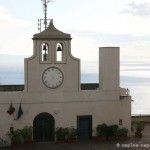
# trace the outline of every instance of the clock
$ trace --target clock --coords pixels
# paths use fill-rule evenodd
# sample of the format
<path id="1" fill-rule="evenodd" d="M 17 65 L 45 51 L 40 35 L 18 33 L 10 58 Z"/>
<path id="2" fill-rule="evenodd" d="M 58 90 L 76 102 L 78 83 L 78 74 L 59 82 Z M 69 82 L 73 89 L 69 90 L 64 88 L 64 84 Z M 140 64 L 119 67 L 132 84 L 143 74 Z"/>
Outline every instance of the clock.
<path id="1" fill-rule="evenodd" d="M 50 67 L 46 69 L 43 73 L 42 79 L 45 86 L 52 89 L 58 88 L 63 83 L 64 77 L 63 73 L 59 68 L 55 67 Z"/>

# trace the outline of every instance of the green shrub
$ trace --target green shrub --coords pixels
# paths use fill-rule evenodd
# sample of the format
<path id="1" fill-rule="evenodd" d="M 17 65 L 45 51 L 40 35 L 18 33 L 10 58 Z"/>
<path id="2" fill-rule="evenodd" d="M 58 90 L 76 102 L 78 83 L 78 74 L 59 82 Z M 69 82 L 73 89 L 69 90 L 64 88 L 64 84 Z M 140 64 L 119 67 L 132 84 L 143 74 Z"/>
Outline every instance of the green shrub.
<path id="1" fill-rule="evenodd" d="M 68 138 L 76 138 L 77 134 L 77 129 L 76 129 L 72 127 L 68 128 Z"/>
<path id="2" fill-rule="evenodd" d="M 108 136 L 115 136 L 117 134 L 118 126 L 119 125 L 111 125 L 106 128 L 108 128 L 107 133 L 108 131 Z"/>
<path id="3" fill-rule="evenodd" d="M 57 139 L 65 139 L 69 133 L 68 134 L 68 129 L 66 128 L 59 127 L 57 128 L 56 129 L 55 134 Z"/>
<path id="4" fill-rule="evenodd" d="M 107 126 L 104 122 L 103 124 L 97 126 L 96 131 L 97 136 L 107 136 L 108 130 Z"/>
<path id="5" fill-rule="evenodd" d="M 17 143 L 23 143 L 24 142 L 23 139 L 24 141 L 22 134 L 21 135 L 21 130 L 19 129 L 15 130 L 12 131 L 7 133 L 7 135 L 10 139 L 12 144 Z"/>
<path id="6" fill-rule="evenodd" d="M 0 139 L 0 148 L 6 148 L 7 146 L 7 141 L 6 141 L 1 138 Z"/>
<path id="7" fill-rule="evenodd" d="M 32 139 L 32 127 L 30 126 L 25 126 L 21 131 L 21 135 L 22 135 L 25 141 L 31 141 Z"/>
<path id="8" fill-rule="evenodd" d="M 33 127 L 29 126 L 30 127 L 26 126 L 22 129 L 18 129 L 9 131 L 7 134 L 7 135 L 10 139 L 12 144 L 17 143 L 24 143 L 26 141 L 31 141 L 32 139 L 32 128 Z"/>
<path id="9" fill-rule="evenodd" d="M 136 132 L 141 133 L 144 129 L 144 124 L 140 123 L 139 122 L 136 126 Z"/>
<path id="10" fill-rule="evenodd" d="M 128 130 L 129 129 L 123 128 L 119 128 L 117 131 L 117 135 L 122 136 L 120 135 L 127 136 Z"/>

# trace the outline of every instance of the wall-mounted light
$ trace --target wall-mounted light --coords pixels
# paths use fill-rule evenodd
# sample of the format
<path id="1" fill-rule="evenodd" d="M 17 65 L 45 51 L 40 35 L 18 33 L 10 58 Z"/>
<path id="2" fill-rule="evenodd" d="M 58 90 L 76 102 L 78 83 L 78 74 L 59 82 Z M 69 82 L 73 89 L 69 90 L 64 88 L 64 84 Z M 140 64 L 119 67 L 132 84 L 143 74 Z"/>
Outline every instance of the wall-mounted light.
<path id="1" fill-rule="evenodd" d="M 53 112 L 54 112 L 55 116 L 56 115 L 60 112 L 58 108 L 55 108 Z"/>
<path id="2" fill-rule="evenodd" d="M 119 125 L 122 125 L 123 123 L 122 119 L 119 119 Z"/>

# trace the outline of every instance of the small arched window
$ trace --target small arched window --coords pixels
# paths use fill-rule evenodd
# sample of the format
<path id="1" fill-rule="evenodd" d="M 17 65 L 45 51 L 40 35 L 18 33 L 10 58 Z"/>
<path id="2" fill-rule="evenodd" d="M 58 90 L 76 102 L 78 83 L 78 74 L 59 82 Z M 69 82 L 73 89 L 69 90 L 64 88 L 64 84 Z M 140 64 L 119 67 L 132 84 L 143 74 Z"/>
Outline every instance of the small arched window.
<path id="1" fill-rule="evenodd" d="M 61 43 L 57 43 L 56 48 L 56 61 L 61 62 L 59 61 L 63 61 L 63 45 Z"/>
<path id="2" fill-rule="evenodd" d="M 48 59 L 49 47 L 47 43 L 43 43 L 42 46 L 42 60 L 43 62 L 48 61 Z"/>

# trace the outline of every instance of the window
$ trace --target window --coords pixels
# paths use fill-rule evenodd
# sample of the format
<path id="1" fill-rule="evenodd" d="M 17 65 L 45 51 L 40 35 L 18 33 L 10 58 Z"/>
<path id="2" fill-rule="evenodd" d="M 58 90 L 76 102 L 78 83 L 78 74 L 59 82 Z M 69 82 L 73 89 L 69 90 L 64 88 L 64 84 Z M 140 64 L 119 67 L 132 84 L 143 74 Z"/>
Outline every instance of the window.
<path id="1" fill-rule="evenodd" d="M 61 43 L 57 43 L 56 48 L 56 61 L 61 62 L 59 61 L 63 61 L 63 45 Z"/>
<path id="2" fill-rule="evenodd" d="M 48 61 L 48 59 L 49 47 L 47 43 L 43 43 L 42 46 L 42 60 L 43 62 Z"/>

